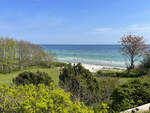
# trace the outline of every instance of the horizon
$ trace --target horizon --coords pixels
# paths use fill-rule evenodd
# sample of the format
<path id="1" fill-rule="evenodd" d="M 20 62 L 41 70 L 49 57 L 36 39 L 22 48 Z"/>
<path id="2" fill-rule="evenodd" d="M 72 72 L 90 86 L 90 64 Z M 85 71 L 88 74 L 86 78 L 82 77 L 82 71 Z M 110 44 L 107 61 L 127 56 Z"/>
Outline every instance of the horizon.
<path id="1" fill-rule="evenodd" d="M 12 0 L 14 1 L 6 0 L 1 0 L 0 4 L 2 4 L 0 8 L 0 36 L 13 38 L 17 40 L 25 40 L 31 42 L 35 44 L 47 44 L 62 45 L 60 44 L 69 45 L 108 45 L 117 44 L 121 37 L 128 34 L 143 36 L 147 44 L 150 44 L 150 32 L 149 34 L 150 28 L 150 6 L 149 8 L 150 1 L 148 0 L 136 1 L 138 0 L 125 0 L 127 1 L 119 0 L 114 1 L 98 0 L 93 1 L 89 0 L 78 0 L 74 1 L 66 0 L 61 1 L 57 0 L 53 1 L 45 0 Z"/>
<path id="2" fill-rule="evenodd" d="M 74 46 L 78 45 L 76 46 L 81 45 L 86 45 L 84 46 L 89 45 L 89 46 L 92 45 L 122 45 L 120 44 L 35 44 L 38 45 L 42 45 L 46 46 L 51 45 L 72 45 L 70 46 L 74 45 L 72 46 L 76 45 Z M 150 44 L 146 44 L 146 45 L 150 45 Z"/>

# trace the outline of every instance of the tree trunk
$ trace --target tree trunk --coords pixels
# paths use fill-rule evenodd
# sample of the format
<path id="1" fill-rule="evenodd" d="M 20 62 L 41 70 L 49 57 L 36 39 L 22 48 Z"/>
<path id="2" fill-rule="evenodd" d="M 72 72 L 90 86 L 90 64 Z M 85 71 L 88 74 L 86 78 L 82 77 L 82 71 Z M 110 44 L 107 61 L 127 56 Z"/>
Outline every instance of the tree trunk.
<path id="1" fill-rule="evenodd" d="M 134 69 L 134 60 L 133 55 L 131 58 L 131 62 L 130 69 Z"/>

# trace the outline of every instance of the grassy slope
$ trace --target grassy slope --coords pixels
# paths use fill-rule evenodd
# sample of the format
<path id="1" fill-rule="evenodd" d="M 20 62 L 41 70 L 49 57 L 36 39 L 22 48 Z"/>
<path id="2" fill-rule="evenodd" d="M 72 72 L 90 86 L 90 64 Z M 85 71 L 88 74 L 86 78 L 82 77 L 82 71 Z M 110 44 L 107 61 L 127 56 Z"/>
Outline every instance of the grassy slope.
<path id="1" fill-rule="evenodd" d="M 0 74 L 0 85 L 5 83 L 6 84 L 11 84 L 12 83 L 12 79 L 18 75 L 20 73 L 26 71 L 30 71 L 34 72 L 39 71 L 46 72 L 51 76 L 54 81 L 56 85 L 57 86 L 58 86 L 59 76 L 60 71 L 58 71 L 55 67 L 54 69 L 46 68 L 41 68 L 35 67 L 33 68 L 28 69 L 21 71 L 19 71 L 8 74 Z M 135 79 L 133 78 L 128 78 L 122 77 L 124 78 L 119 78 L 119 83 L 120 85 L 124 83 L 129 81 L 130 80 Z"/>
<path id="2" fill-rule="evenodd" d="M 36 67 L 36 68 L 24 70 L 22 71 L 15 72 L 8 74 L 0 74 L 0 84 L 5 84 L 3 83 L 7 84 L 11 84 L 12 83 L 12 79 L 18 75 L 20 73 L 26 71 L 30 71 L 34 72 L 38 71 L 47 72 L 52 78 L 57 86 L 58 86 L 59 77 L 59 73 L 60 73 L 56 68 L 52 69 L 46 68 L 40 68 Z"/>
<path id="3" fill-rule="evenodd" d="M 125 83 L 134 79 L 136 78 L 128 77 L 119 77 L 119 85 L 121 85 Z M 111 70 L 100 70 L 103 72 L 113 73 L 114 72 L 121 72 L 125 70 L 110 69 Z M 95 77 L 98 79 L 99 79 L 99 77 Z M 94 72 L 93 74 L 95 74 Z"/>
<path id="4" fill-rule="evenodd" d="M 121 85 L 131 80 L 136 79 L 134 78 L 130 78 L 124 77 L 120 77 L 119 80 L 119 84 Z"/>

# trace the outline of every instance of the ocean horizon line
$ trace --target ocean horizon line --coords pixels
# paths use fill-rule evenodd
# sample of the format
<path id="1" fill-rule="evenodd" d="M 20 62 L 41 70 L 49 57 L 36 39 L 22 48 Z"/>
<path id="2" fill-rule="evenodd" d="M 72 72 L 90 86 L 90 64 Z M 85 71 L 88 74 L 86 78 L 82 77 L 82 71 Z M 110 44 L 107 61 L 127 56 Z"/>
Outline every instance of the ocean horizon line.
<path id="1" fill-rule="evenodd" d="M 83 46 L 81 45 L 85 46 L 83 45 L 87 46 L 85 45 L 89 46 L 91 45 L 91 46 L 95 45 L 93 46 L 102 45 L 109 45 L 107 46 L 112 45 L 116 45 L 114 46 L 118 45 L 116 46 L 121 46 L 121 44 L 35 44 L 38 45 L 44 46 L 51 45 L 73 45 L 77 46 L 75 45 L 79 46 L 77 45 L 81 46 L 79 45 Z M 150 44 L 145 44 L 149 46 L 150 46 Z"/>
<path id="2" fill-rule="evenodd" d="M 97 46 L 98 45 L 122 45 L 120 44 L 35 44 L 38 45 L 44 45 L 42 46 L 51 45 L 78 45 L 76 46 L 81 45 L 89 45 L 87 46 L 93 45 Z M 149 45 L 150 45 L 150 44 L 149 43 Z"/>

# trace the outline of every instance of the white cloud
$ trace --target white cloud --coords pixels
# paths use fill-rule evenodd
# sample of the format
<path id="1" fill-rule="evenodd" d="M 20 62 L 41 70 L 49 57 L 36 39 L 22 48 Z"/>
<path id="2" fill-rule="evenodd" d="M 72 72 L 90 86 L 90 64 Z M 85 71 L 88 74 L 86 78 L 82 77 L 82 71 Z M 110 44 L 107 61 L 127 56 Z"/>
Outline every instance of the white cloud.
<path id="1" fill-rule="evenodd" d="M 125 26 L 127 27 L 113 28 L 98 28 L 94 29 L 93 34 L 95 32 L 96 33 L 100 33 L 113 32 L 128 33 L 128 32 L 135 33 L 139 33 L 137 32 L 142 33 L 147 33 L 148 32 L 149 34 L 150 30 L 150 25 L 146 25 L 132 24 L 134 25 Z"/>
<path id="2" fill-rule="evenodd" d="M 130 34 L 142 36 L 145 38 L 148 43 L 150 43 L 150 25 L 140 24 L 132 24 L 134 25 L 130 25 L 123 27 L 119 27 L 115 28 L 117 27 L 111 28 L 113 27 L 104 28 L 100 27 L 102 28 L 97 28 L 93 30 L 92 30 L 91 34 L 95 36 L 96 37 L 100 37 L 102 39 L 109 41 L 111 38 L 111 42 L 114 43 L 118 40 L 124 35 Z"/>
<path id="3" fill-rule="evenodd" d="M 95 32 L 103 32 L 116 31 L 121 31 L 125 32 L 132 31 L 130 32 L 135 31 L 143 31 L 144 32 L 150 30 L 150 25 L 146 25 L 132 24 L 134 25 L 125 26 L 127 27 L 113 28 L 97 28 L 96 27 Z"/>
<path id="4" fill-rule="evenodd" d="M 140 33 L 144 32 L 142 33 L 149 32 L 150 30 L 150 25 L 143 25 L 133 24 L 135 25 L 129 25 L 125 30 L 125 31 L 129 31 L 133 32 L 131 31 L 136 32 L 142 32 Z"/>

